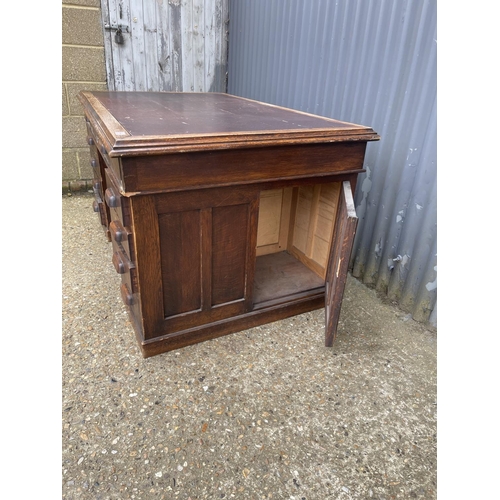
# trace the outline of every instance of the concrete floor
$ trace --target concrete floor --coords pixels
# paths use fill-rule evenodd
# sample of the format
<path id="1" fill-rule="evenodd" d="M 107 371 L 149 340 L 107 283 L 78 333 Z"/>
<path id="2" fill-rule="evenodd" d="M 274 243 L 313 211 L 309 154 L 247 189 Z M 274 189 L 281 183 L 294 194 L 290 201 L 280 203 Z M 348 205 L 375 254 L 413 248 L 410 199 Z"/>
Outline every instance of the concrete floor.
<path id="1" fill-rule="evenodd" d="M 374 291 L 352 278 L 348 279 L 336 344 L 331 348 L 324 348 L 324 310 L 320 310 L 143 360 L 119 293 L 120 280 L 111 263 L 111 248 L 91 207 L 91 195 L 63 197 L 63 350 L 62 499 L 85 499 L 308 499 L 436 499 L 436 333 L 379 299 Z"/>

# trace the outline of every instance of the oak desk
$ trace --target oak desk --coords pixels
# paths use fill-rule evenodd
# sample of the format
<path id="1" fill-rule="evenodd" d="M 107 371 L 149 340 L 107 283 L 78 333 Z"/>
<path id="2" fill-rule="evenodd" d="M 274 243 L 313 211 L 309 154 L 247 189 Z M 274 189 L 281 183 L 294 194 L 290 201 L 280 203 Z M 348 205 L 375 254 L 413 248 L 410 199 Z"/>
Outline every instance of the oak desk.
<path id="1" fill-rule="evenodd" d="M 367 141 L 380 139 L 372 129 L 220 93 L 81 92 L 79 96 L 84 108 L 94 176 L 94 208 L 113 247 L 113 265 L 121 277 L 121 295 L 127 307 L 142 353 L 146 357 L 319 308 L 326 307 L 325 346 L 333 345 L 357 220 L 352 196 L 358 174 L 362 172 Z"/>

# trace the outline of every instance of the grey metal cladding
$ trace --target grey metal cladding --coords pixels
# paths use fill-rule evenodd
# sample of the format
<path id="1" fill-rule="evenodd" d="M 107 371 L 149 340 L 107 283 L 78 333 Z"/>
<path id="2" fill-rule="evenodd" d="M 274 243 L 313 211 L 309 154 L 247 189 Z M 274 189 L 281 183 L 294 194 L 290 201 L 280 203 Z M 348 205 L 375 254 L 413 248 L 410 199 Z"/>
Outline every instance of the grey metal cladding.
<path id="1" fill-rule="evenodd" d="M 396 302 L 416 320 L 436 325 L 437 305 L 436 97 L 437 61 L 436 1 L 428 0 L 307 0 L 253 0 L 249 2 L 230 0 L 228 92 L 234 94 L 342 120 L 371 126 L 381 137 L 381 142 L 368 143 L 365 164 L 366 172 L 359 177 L 355 200 L 359 222 L 351 260 L 352 274 Z"/>

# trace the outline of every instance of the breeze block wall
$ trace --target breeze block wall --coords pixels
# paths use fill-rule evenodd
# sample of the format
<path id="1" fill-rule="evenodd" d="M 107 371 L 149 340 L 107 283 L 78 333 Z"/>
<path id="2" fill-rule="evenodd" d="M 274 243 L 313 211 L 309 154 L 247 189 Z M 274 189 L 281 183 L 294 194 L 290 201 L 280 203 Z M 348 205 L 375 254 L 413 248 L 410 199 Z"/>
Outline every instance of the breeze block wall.
<path id="1" fill-rule="evenodd" d="M 82 90 L 107 90 L 105 59 L 100 0 L 62 0 L 62 188 L 63 192 L 68 192 L 88 190 L 92 188 L 92 173 L 88 148 L 86 140 L 86 129 L 83 114 L 83 110 L 77 98 L 77 94 Z"/>

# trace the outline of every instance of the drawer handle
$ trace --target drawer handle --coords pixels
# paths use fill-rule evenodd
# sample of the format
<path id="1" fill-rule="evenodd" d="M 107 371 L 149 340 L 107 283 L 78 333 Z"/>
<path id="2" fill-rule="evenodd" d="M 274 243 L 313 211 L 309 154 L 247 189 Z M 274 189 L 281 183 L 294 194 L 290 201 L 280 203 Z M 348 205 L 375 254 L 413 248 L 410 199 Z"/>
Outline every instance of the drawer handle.
<path id="1" fill-rule="evenodd" d="M 99 203 L 96 201 L 95 201 L 93 203 L 93 211 L 97 213 L 97 212 L 101 212 L 100 211 Z"/>
<path id="2" fill-rule="evenodd" d="M 88 137 L 87 141 L 90 146 L 94 145 L 94 141 L 92 137 Z"/>
<path id="3" fill-rule="evenodd" d="M 121 296 L 124 303 L 128 306 L 132 306 L 134 303 L 134 298 L 128 287 L 126 283 L 122 283 L 120 288 L 121 290 Z"/>
<path id="4" fill-rule="evenodd" d="M 92 167 L 95 168 L 96 168 L 97 164 L 96 160 L 95 159 L 91 159 L 91 161 L 90 162 Z"/>
<path id="5" fill-rule="evenodd" d="M 105 192 L 105 200 L 107 204 L 110 208 L 115 208 L 119 207 L 119 200 L 111 188 L 107 188 Z"/>
<path id="6" fill-rule="evenodd" d="M 112 259 L 113 266 L 114 264 L 115 269 L 118 274 L 125 274 L 127 271 L 126 265 L 122 255 L 118 252 L 114 252 Z"/>
<path id="7" fill-rule="evenodd" d="M 135 265 L 119 250 L 114 252 L 112 259 L 113 264 L 117 273 L 120 274 L 124 274 L 130 271 L 130 269 L 135 268 Z"/>
<path id="8" fill-rule="evenodd" d="M 117 242 L 119 243 L 127 240 L 127 232 L 119 221 L 112 221 L 109 226 L 112 238 Z"/>

